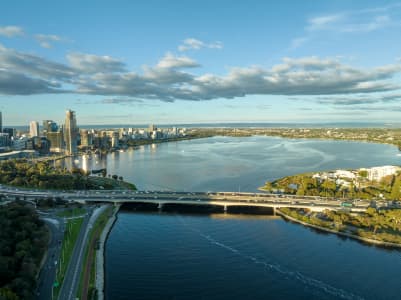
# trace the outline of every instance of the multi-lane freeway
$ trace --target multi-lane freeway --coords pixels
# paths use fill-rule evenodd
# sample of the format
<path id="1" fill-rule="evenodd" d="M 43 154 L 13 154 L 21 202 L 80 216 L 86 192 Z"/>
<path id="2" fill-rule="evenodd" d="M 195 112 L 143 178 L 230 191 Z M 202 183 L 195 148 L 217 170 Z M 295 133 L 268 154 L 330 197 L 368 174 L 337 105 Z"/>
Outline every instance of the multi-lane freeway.
<path id="1" fill-rule="evenodd" d="M 105 205 L 90 211 L 85 217 L 81 227 L 81 230 L 77 239 L 64 279 L 59 295 L 58 299 L 63 300 L 71 300 L 76 299 L 80 276 L 83 263 L 86 244 L 89 238 L 89 234 L 91 229 L 96 221 L 99 215 L 106 209 L 107 205 Z"/>
<path id="2" fill-rule="evenodd" d="M 90 213 L 85 215 L 81 228 L 75 244 L 74 249 L 69 262 L 62 284 L 58 299 L 70 299 L 72 294 L 74 298 L 75 297 L 77 277 L 79 276 L 79 270 L 81 265 L 82 255 L 85 244 L 88 229 L 88 225 L 90 217 Z"/>
<path id="3" fill-rule="evenodd" d="M 38 190 L 17 188 L 6 186 L 0 186 L 0 195 L 4 204 L 18 199 L 30 202 L 35 205 L 37 199 L 45 198 L 62 199 L 69 202 L 94 203 L 130 203 L 141 202 L 158 204 L 160 207 L 166 204 L 220 205 L 226 208 L 230 206 L 256 206 L 306 208 L 316 211 L 327 209 L 335 210 L 344 209 L 345 199 L 321 197 L 300 196 L 281 194 L 234 192 L 188 192 L 152 191 L 104 190 L 70 191 Z M 101 206 L 99 209 L 88 208 L 88 212 L 85 217 L 72 255 L 58 299 L 75 299 L 86 241 L 90 230 L 95 221 L 106 206 Z M 37 294 L 39 299 L 52 299 L 52 286 L 55 280 L 56 264 L 60 256 L 61 242 L 64 230 L 64 223 L 62 219 L 52 216 L 42 215 L 42 219 L 48 223 L 52 236 L 47 258 L 41 273 Z M 369 206 L 401 208 L 401 202 L 390 202 L 382 200 L 373 201 L 358 199 L 347 199 L 347 209 L 354 211 L 365 211 Z"/>
<path id="4" fill-rule="evenodd" d="M 55 191 L 18 189 L 6 187 L 1 187 L 0 192 L 9 199 L 17 197 L 33 201 L 38 198 L 48 197 L 55 198 L 60 198 L 69 201 L 78 201 L 83 203 L 100 202 L 117 203 L 140 202 L 144 201 L 154 203 L 162 204 L 169 203 L 196 204 L 203 205 L 207 204 L 224 205 L 269 206 L 274 207 L 281 207 L 308 208 L 313 210 L 332 209 L 341 209 L 345 199 L 311 196 L 299 196 L 283 194 L 256 193 L 234 192 L 183 192 L 161 191 L 122 191 L 98 190 L 76 191 Z M 356 211 L 364 210 L 369 206 L 374 205 L 378 208 L 392 206 L 395 208 L 401 207 L 399 203 L 390 203 L 389 201 L 381 200 L 374 201 L 358 199 L 347 199 L 349 209 Z"/>

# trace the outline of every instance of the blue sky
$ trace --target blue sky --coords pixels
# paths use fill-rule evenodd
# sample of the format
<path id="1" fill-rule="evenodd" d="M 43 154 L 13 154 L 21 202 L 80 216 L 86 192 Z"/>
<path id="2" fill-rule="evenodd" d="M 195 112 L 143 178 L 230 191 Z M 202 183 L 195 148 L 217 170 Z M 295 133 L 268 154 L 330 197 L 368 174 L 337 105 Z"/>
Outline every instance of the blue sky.
<path id="1" fill-rule="evenodd" d="M 0 107 L 5 125 L 26 125 L 32 120 L 53 119 L 62 123 L 66 109 L 76 110 L 79 124 L 147 124 L 229 122 L 398 122 L 401 118 L 401 1 L 255 1 L 176 1 L 40 1 L 4 0 L 1 5 L 0 18 Z"/>

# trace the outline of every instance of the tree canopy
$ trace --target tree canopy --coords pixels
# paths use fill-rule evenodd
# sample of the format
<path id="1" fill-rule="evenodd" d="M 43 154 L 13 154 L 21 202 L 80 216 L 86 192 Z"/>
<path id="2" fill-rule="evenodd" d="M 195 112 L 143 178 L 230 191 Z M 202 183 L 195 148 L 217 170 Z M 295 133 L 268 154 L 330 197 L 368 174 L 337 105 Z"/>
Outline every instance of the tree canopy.
<path id="1" fill-rule="evenodd" d="M 39 218 L 35 211 L 27 205 L 20 203 L 12 203 L 5 206 L 0 206 L 0 299 L 5 299 L 9 300 L 16 299 L 31 299 L 36 285 L 36 277 L 39 270 L 40 263 L 47 247 L 49 235 L 44 223 Z"/>
<path id="2" fill-rule="evenodd" d="M 49 189 L 61 189 L 66 190 L 75 189 L 79 190 L 84 189 L 99 189 L 99 185 L 92 180 L 90 178 L 87 173 L 80 169 L 74 168 L 70 171 L 69 170 L 57 167 L 53 167 L 49 162 L 38 162 L 34 163 L 24 159 L 20 159 L 16 160 L 7 160 L 0 163 L 0 183 L 22 187 Z"/>

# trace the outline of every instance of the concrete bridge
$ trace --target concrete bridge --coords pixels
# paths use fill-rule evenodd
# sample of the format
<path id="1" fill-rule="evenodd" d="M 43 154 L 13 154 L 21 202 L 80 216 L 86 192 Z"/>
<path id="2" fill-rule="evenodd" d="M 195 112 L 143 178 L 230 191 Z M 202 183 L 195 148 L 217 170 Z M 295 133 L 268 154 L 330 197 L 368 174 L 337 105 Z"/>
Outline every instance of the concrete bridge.
<path id="1" fill-rule="evenodd" d="M 160 210 L 163 206 L 169 204 L 181 204 L 206 206 L 207 205 L 222 206 L 225 212 L 231 207 L 270 207 L 274 210 L 281 207 L 296 208 L 303 208 L 319 212 L 327 209 L 332 210 L 339 210 L 344 209 L 344 199 L 308 196 L 300 196 L 281 194 L 257 193 L 231 192 L 181 192 L 159 191 L 98 190 L 78 191 L 43 191 L 9 188 L 1 187 L 0 194 L 5 195 L 6 200 L 15 197 L 29 201 L 34 201 L 40 198 L 52 198 L 83 203 L 149 203 L 156 204 Z M 347 205 L 346 209 L 352 212 L 364 212 L 370 205 L 370 201 L 356 199 L 351 202 L 347 200 Z"/>

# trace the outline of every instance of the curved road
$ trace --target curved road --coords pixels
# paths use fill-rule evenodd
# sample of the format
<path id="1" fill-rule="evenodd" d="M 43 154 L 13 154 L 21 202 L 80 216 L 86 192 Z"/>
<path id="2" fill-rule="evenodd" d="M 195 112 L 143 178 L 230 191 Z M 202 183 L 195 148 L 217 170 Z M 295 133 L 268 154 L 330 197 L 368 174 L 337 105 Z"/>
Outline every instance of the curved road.
<path id="1" fill-rule="evenodd" d="M 51 232 L 51 239 L 48 248 L 47 257 L 39 275 L 38 284 L 36 292 L 36 299 L 52 299 L 52 292 L 54 281 L 55 283 L 57 264 L 56 266 L 55 261 L 58 261 L 61 253 L 61 242 L 63 239 L 64 227 L 64 223 L 61 218 L 55 218 L 51 216 L 47 217 L 41 214 L 41 219 L 46 222 Z"/>
<path id="2" fill-rule="evenodd" d="M 92 213 L 92 211 L 85 216 L 71 257 L 69 263 L 59 295 L 58 300 L 71 300 L 75 299 L 79 283 L 84 257 L 85 249 L 91 228 L 96 221 L 100 214 L 105 210 L 108 205 L 104 205 L 99 208 L 96 208 Z"/>

